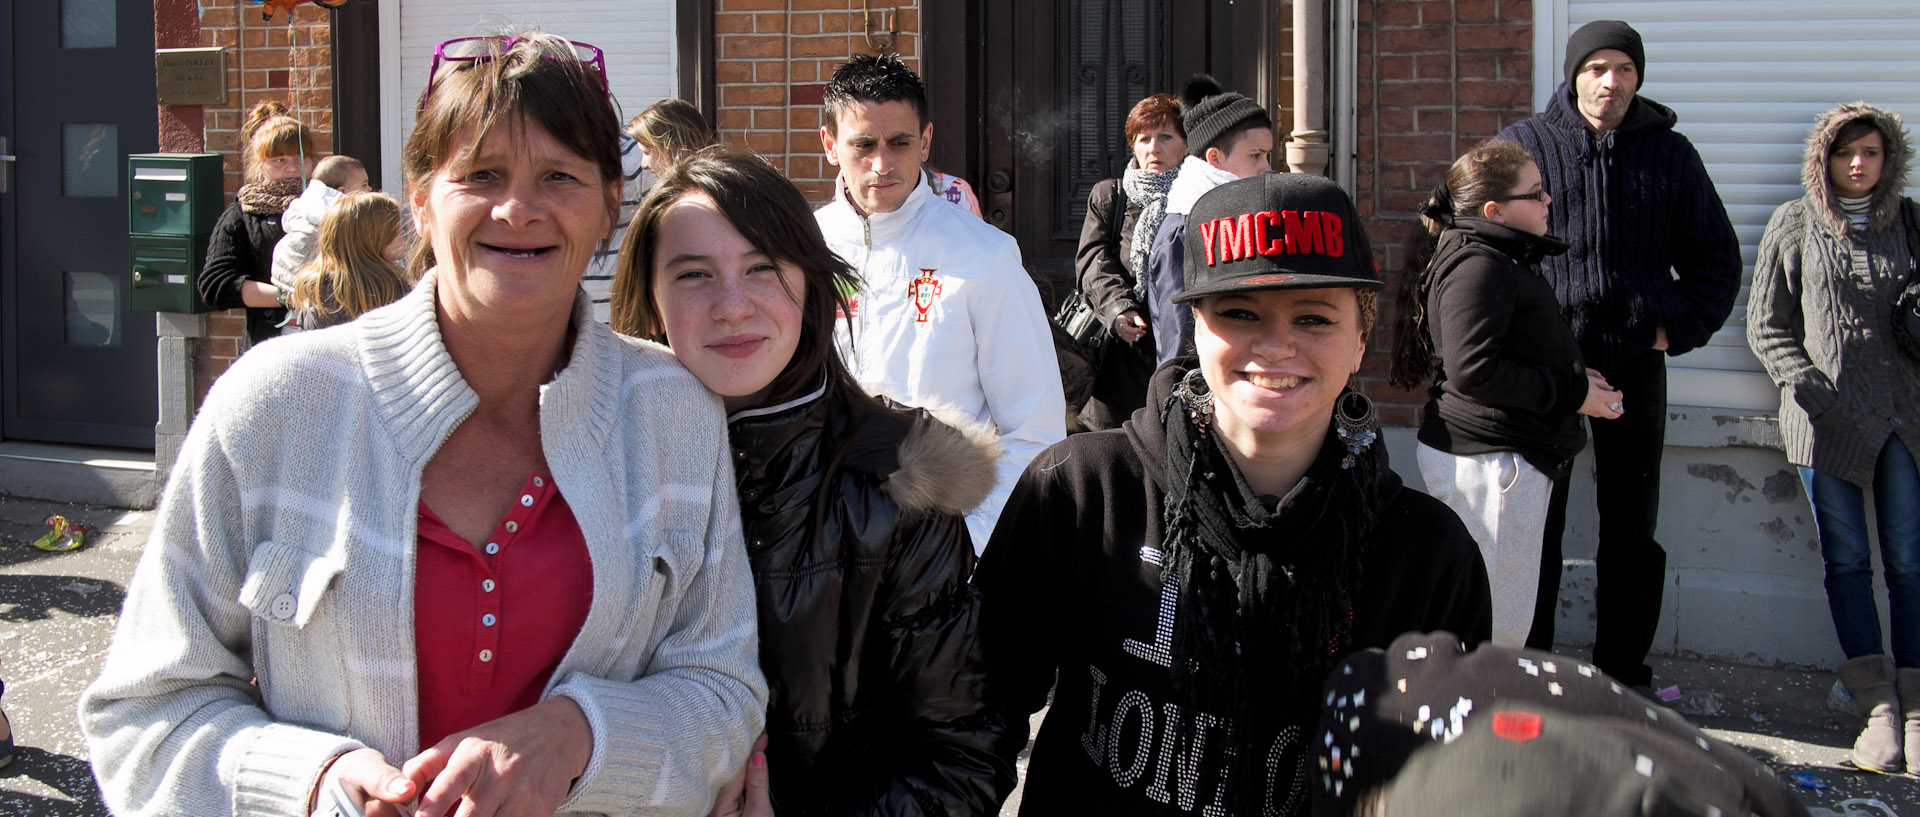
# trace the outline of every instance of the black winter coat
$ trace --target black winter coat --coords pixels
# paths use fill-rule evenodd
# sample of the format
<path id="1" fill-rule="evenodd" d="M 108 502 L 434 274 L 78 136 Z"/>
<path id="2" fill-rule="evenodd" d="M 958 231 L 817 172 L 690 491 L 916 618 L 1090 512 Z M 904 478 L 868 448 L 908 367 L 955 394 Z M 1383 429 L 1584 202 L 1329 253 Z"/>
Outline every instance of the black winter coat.
<path id="1" fill-rule="evenodd" d="M 1694 145 L 1674 129 L 1678 118 L 1670 108 L 1637 95 L 1619 127 L 1598 136 L 1576 109 L 1570 84 L 1562 83 L 1546 111 L 1515 123 L 1500 133 L 1526 147 L 1543 173 L 1543 187 L 1553 198 L 1548 232 L 1569 244 L 1570 250 L 1541 264 L 1589 365 L 1605 374 L 1621 362 L 1635 359 L 1653 347 L 1657 327 L 1666 326 L 1671 356 L 1705 345 L 1729 316 L 1741 283 L 1742 264 L 1739 243 L 1725 209 Z"/>
<path id="2" fill-rule="evenodd" d="M 729 423 L 746 538 L 759 610 L 761 661 L 770 689 L 767 756 L 775 811 L 782 815 L 993 815 L 1016 784 L 1013 761 L 1026 736 L 984 706 L 986 675 L 976 636 L 976 595 L 968 583 L 974 553 L 964 516 L 994 485 L 997 448 L 992 436 L 964 433 L 922 411 L 895 410 L 859 398 L 837 383 L 796 402 L 734 414 Z"/>
<path id="3" fill-rule="evenodd" d="M 1513 450 L 1542 471 L 1558 479 L 1585 444 L 1585 430 L 1577 411 L 1587 398 L 1588 382 L 1576 340 L 1562 317 L 1552 289 L 1537 271 L 1540 259 L 1565 251 L 1566 244 L 1482 218 L 1461 218 L 1441 236 L 1423 284 L 1427 333 L 1438 361 L 1418 437 L 1421 442 L 1440 451 L 1463 456 Z"/>
<path id="4" fill-rule="evenodd" d="M 241 283 L 247 280 L 270 283 L 271 261 L 275 245 L 284 235 L 280 213 L 260 214 L 245 212 L 236 200 L 218 219 L 213 228 L 203 268 L 196 281 L 196 288 L 201 298 L 208 306 L 218 309 L 242 308 Z M 284 308 L 245 308 L 246 324 L 249 340 L 255 344 L 280 334 L 277 326 L 286 316 Z"/>
<path id="5" fill-rule="evenodd" d="M 1138 274 L 1126 266 L 1133 245 L 1132 235 L 1143 208 L 1129 199 L 1123 206 L 1119 225 L 1114 223 L 1115 197 L 1124 197 L 1119 180 L 1110 179 L 1097 183 L 1090 192 L 1075 263 L 1078 287 L 1111 330 L 1121 312 L 1134 309 L 1145 321 L 1150 319 L 1148 308 L 1133 296 Z M 1151 331 L 1132 344 L 1110 334 L 1090 398 L 1079 414 L 1082 423 L 1091 431 L 1117 427 L 1136 409 L 1145 404 L 1147 385 L 1155 366 L 1156 353 Z"/>
<path id="6" fill-rule="evenodd" d="M 1230 723 L 1219 713 L 1183 713 L 1168 657 L 1179 589 L 1162 581 L 1162 506 L 1167 488 L 1165 434 L 1157 412 L 1192 361 L 1184 357 L 1158 369 L 1151 383 L 1148 404 L 1119 429 L 1073 435 L 1032 460 L 1012 494 L 974 578 L 982 593 L 983 633 L 995 674 L 994 690 L 1018 716 L 1052 703 L 1032 749 L 1021 815 L 1165 815 L 1222 813 L 1221 781 L 1231 766 L 1223 740 L 1203 742 L 1198 749 L 1174 743 L 1175 719 L 1199 719 L 1198 736 L 1251 728 L 1251 744 L 1267 748 L 1268 780 L 1255 782 L 1265 814 L 1300 815 L 1307 811 L 1311 722 Z M 1347 651 L 1386 646 L 1401 632 L 1447 630 L 1474 644 L 1490 636 L 1491 616 L 1488 580 L 1477 546 L 1456 515 L 1437 500 L 1405 487 L 1385 464 L 1383 449 L 1374 534 L 1362 560 Z M 1249 534 L 1244 546 L 1282 552 L 1342 537 L 1354 493 L 1335 487 L 1343 450 L 1330 428 L 1320 457 L 1282 506 L 1278 524 Z"/>

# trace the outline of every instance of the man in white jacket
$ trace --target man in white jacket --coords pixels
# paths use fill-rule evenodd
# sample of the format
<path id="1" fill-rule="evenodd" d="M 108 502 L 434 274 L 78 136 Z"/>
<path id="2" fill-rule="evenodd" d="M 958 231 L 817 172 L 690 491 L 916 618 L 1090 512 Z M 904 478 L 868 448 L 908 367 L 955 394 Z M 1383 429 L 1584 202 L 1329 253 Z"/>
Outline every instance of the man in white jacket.
<path id="1" fill-rule="evenodd" d="M 1025 271 L 1014 239 L 933 195 L 920 168 L 928 155 L 932 130 L 921 79 L 896 57 L 861 55 L 837 69 L 827 86 L 821 134 L 828 161 L 839 168 L 835 200 L 815 213 L 829 246 L 857 269 L 863 283 L 859 292 L 847 294 L 853 313 L 835 329 L 848 367 L 865 389 L 917 406 L 962 413 L 965 420 L 992 426 L 1001 446 L 996 488 L 966 519 L 977 552 L 985 545 L 1015 480 L 1035 454 L 1065 437 L 1065 405 L 1051 334 L 1037 291 Z"/>

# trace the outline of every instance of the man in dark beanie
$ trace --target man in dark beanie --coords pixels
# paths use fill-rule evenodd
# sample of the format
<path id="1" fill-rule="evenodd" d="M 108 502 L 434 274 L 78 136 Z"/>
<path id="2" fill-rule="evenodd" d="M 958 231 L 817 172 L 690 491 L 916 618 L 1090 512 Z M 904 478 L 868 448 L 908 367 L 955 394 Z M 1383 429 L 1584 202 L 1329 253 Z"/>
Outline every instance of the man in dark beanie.
<path id="1" fill-rule="evenodd" d="M 1226 182 L 1270 171 L 1274 140 L 1272 119 L 1260 104 L 1239 93 L 1224 90 L 1214 78 L 1205 74 L 1191 76 L 1181 94 L 1181 118 L 1190 151 L 1167 195 L 1164 218 L 1148 253 L 1148 308 L 1159 364 L 1185 353 L 1193 334 L 1191 311 L 1173 306 L 1171 296 L 1183 289 L 1185 228 L 1190 210 L 1201 195 Z"/>
<path id="2" fill-rule="evenodd" d="M 1568 251 L 1540 263 L 1581 346 L 1582 358 L 1624 395 L 1622 417 L 1591 422 L 1598 517 L 1595 665 L 1624 684 L 1645 688 L 1653 679 L 1645 660 L 1658 624 L 1665 580 L 1666 552 L 1655 539 L 1667 398 L 1665 359 L 1705 345 L 1728 317 L 1740 284 L 1742 264 L 1737 236 L 1695 147 L 1675 129 L 1674 111 L 1638 94 L 1646 67 L 1641 35 L 1622 21 L 1599 20 L 1581 27 L 1567 41 L 1566 81 L 1556 90 L 1547 110 L 1509 126 L 1502 134 L 1531 151 L 1552 201 L 1549 232 L 1571 245 Z M 1554 486 L 1543 544 L 1539 594 L 1528 647 L 1552 650 L 1568 489 L 1564 478 Z"/>

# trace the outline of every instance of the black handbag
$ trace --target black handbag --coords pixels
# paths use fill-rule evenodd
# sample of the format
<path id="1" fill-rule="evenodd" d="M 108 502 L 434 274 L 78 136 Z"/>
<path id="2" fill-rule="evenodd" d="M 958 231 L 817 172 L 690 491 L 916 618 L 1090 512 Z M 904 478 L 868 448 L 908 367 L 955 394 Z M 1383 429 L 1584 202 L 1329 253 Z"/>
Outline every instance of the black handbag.
<path id="1" fill-rule="evenodd" d="M 1915 203 L 1911 200 L 1902 200 L 1901 207 L 1903 225 L 1909 248 L 1909 275 L 1901 293 L 1896 300 L 1892 324 L 1893 335 L 1899 348 L 1913 361 L 1920 362 L 1920 227 L 1915 214 Z"/>
<path id="2" fill-rule="evenodd" d="M 1053 321 L 1076 345 L 1082 349 L 1097 368 L 1110 330 L 1082 291 L 1075 289 L 1064 299 L 1053 317 Z"/>
<path id="3" fill-rule="evenodd" d="M 1054 324 L 1081 349 L 1096 371 L 1100 366 L 1112 331 L 1082 290 L 1077 287 L 1061 302 L 1052 319 Z M 1123 228 L 1126 203 L 1126 195 L 1120 184 L 1116 184 L 1113 202 L 1113 212 L 1108 223 L 1113 235 L 1110 239 L 1116 252 L 1118 248 L 1117 232 Z"/>

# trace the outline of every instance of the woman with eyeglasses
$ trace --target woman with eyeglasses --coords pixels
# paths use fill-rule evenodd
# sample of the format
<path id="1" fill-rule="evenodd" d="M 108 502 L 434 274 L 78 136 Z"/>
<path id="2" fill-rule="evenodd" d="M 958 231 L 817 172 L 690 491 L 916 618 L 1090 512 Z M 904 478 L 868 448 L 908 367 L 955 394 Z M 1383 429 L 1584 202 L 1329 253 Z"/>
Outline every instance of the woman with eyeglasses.
<path id="1" fill-rule="evenodd" d="M 402 159 L 418 241 L 411 263 L 421 280 L 405 298 L 344 325 L 289 337 L 246 356 L 215 385 L 184 444 L 102 673 L 79 707 L 106 803 L 117 814 L 306 814 L 337 797 L 369 814 L 704 814 L 716 789 L 744 765 L 767 699 L 755 639 L 755 612 L 719 401 L 661 347 L 620 337 L 592 319 L 578 282 L 595 247 L 611 233 L 620 187 L 616 121 L 597 49 L 545 34 L 443 42 Z"/>
<path id="2" fill-rule="evenodd" d="M 1566 252 L 1566 244 L 1546 234 L 1552 197 L 1544 190 L 1541 173 L 1526 149 L 1511 140 L 1493 139 L 1460 156 L 1421 211 L 1431 257 L 1402 276 L 1396 352 L 1389 380 L 1406 390 L 1432 379 L 1418 439 L 1418 464 L 1428 492 L 1459 514 L 1481 549 L 1492 590 L 1494 643 L 1523 647 L 1533 626 L 1537 598 L 1542 597 L 1542 544 L 1555 481 L 1565 479 L 1572 459 L 1586 444 L 1581 414 L 1605 420 L 1619 416 L 1622 395 L 1581 362 L 1579 349 L 1549 285 L 1537 270 L 1541 258 Z M 1558 570 L 1550 576 L 1557 591 Z"/>

